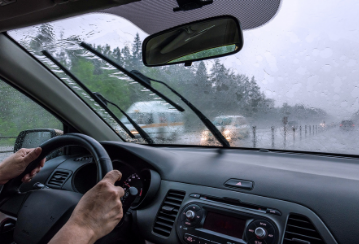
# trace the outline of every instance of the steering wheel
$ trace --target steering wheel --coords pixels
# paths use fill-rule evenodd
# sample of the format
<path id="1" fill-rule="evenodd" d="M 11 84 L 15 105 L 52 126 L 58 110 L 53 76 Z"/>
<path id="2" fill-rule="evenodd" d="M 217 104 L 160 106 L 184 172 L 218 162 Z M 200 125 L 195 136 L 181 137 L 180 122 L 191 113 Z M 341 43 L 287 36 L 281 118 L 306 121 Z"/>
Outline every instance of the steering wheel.
<path id="1" fill-rule="evenodd" d="M 6 214 L 17 218 L 14 234 L 14 241 L 18 244 L 31 244 L 48 243 L 51 239 L 67 221 L 83 194 L 74 192 L 55 189 L 43 189 L 30 191 L 22 194 L 19 190 L 22 183 L 21 179 L 26 174 L 31 172 L 45 156 L 55 150 L 65 146 L 80 146 L 88 150 L 92 156 L 97 166 L 97 182 L 101 180 L 109 171 L 113 170 L 112 162 L 106 151 L 98 141 L 86 135 L 75 133 L 71 133 L 52 138 L 40 145 L 42 152 L 36 160 L 29 164 L 23 173 L 5 184 L 0 194 L 0 211 Z"/>

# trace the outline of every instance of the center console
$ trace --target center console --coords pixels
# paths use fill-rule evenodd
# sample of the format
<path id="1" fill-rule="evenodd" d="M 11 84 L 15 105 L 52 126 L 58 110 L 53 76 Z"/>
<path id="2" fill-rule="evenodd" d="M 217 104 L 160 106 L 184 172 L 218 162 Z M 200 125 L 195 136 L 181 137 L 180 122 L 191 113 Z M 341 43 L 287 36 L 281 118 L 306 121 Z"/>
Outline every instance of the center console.
<path id="1" fill-rule="evenodd" d="M 178 236 L 182 243 L 211 244 L 276 244 L 278 241 L 278 229 L 274 222 L 269 219 L 262 216 L 238 211 L 231 210 L 212 205 L 199 202 L 193 202 L 181 208 L 176 226 Z"/>

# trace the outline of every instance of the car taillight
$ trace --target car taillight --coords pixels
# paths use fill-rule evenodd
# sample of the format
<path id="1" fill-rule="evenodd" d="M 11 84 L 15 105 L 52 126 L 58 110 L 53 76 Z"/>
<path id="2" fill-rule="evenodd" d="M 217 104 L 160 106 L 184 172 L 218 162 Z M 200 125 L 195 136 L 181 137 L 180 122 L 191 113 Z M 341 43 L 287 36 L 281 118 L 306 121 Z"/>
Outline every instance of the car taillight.
<path id="1" fill-rule="evenodd" d="M 340 127 L 342 127 L 342 124 L 340 124 Z"/>

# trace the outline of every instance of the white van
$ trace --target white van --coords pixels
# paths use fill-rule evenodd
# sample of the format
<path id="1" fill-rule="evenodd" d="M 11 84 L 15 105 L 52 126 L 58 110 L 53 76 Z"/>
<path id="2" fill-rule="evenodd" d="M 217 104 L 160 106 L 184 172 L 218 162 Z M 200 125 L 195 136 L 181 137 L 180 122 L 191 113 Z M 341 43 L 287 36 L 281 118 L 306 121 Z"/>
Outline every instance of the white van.
<path id="1" fill-rule="evenodd" d="M 184 131 L 184 118 L 182 113 L 175 109 L 169 104 L 164 102 L 158 101 L 147 101 L 143 102 L 137 102 L 131 105 L 126 112 L 152 139 L 157 139 L 161 140 L 168 139 L 172 140 L 176 139 L 178 135 Z M 124 124 L 136 137 L 136 138 L 140 138 L 140 136 L 129 121 L 124 115 L 121 120 Z"/>

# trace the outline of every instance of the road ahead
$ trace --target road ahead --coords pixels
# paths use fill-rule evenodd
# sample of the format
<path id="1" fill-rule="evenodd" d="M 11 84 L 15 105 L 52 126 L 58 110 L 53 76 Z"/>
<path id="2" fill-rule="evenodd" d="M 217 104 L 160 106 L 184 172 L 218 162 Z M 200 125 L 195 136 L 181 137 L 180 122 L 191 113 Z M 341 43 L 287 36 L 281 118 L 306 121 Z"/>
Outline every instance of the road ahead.
<path id="1" fill-rule="evenodd" d="M 359 130 L 355 129 L 348 131 L 343 130 L 338 127 L 335 127 L 324 130 L 319 129 L 314 132 L 307 130 L 307 134 L 303 129 L 301 134 L 299 130 L 294 133 L 291 131 L 287 131 L 285 135 L 283 128 L 279 128 L 275 129 L 273 135 L 271 129 L 257 129 L 255 140 L 252 131 L 247 138 L 235 142 L 234 145 L 240 147 L 278 149 L 304 151 L 309 151 L 324 152 L 346 154 L 359 154 Z M 157 143 L 186 144 L 200 145 L 201 133 L 184 133 L 175 140 L 173 141 L 167 141 L 159 142 Z M 1 161 L 13 153 L 11 152 L 7 152 L 13 150 L 13 146 L 9 145 L 0 147 L 0 151 L 8 151 L 0 154 L 0 161 Z"/>

